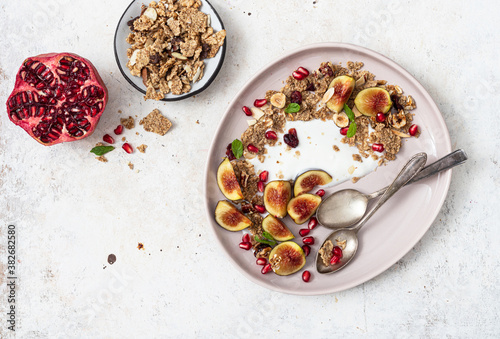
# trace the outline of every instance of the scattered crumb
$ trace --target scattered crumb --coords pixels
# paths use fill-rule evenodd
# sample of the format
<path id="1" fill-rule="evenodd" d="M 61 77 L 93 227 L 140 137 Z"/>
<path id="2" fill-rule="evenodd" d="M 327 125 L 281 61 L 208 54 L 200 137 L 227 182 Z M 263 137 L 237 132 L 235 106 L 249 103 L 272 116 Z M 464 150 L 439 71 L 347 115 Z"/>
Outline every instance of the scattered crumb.
<path id="1" fill-rule="evenodd" d="M 348 168 L 348 172 L 349 174 L 353 174 L 354 170 L 355 172 L 355 168 L 353 165 Z"/>
<path id="2" fill-rule="evenodd" d="M 148 114 L 145 118 L 141 120 L 139 124 L 143 126 L 145 130 L 149 132 L 153 132 L 163 136 L 168 132 L 172 125 L 172 123 L 164 116 L 160 113 L 158 109 L 154 109 L 151 113 Z"/>
<path id="3" fill-rule="evenodd" d="M 99 143 L 96 143 L 95 147 L 96 145 L 96 147 L 105 145 L 101 142 L 97 142 Z"/>
<path id="4" fill-rule="evenodd" d="M 134 168 L 134 163 L 133 165 L 130 161 L 128 164 L 128 166 L 132 171 Z"/>
<path id="5" fill-rule="evenodd" d="M 363 162 L 362 158 L 360 154 L 353 154 L 352 157 L 354 161 L 357 161 L 362 163 Z"/>
<path id="6" fill-rule="evenodd" d="M 136 148 L 140 151 L 138 152 L 145 153 L 146 149 L 148 146 L 144 144 L 142 144 L 140 145 Z"/>
<path id="7" fill-rule="evenodd" d="M 121 118 L 120 121 L 123 126 L 127 129 L 131 129 L 135 127 L 135 122 L 131 115 L 129 118 Z"/>
<path id="8" fill-rule="evenodd" d="M 354 177 L 350 180 L 354 183 L 358 182 L 361 178 L 359 177 Z"/>
<path id="9" fill-rule="evenodd" d="M 144 250 L 144 246 L 143 243 L 141 243 L 139 242 L 137 247 L 140 251 L 141 249 Z"/>
<path id="10" fill-rule="evenodd" d="M 136 131 L 136 135 L 139 135 L 138 131 L 137 133 Z"/>
<path id="11" fill-rule="evenodd" d="M 343 250 L 345 250 L 346 246 L 346 239 L 337 238 L 335 239 L 337 246 L 338 246 Z"/>
<path id="12" fill-rule="evenodd" d="M 108 159 L 103 155 L 95 158 L 97 159 L 97 160 L 101 162 L 108 162 Z"/>
<path id="13" fill-rule="evenodd" d="M 122 137 L 121 141 L 122 139 L 122 141 L 126 141 L 126 137 Z"/>
<path id="14" fill-rule="evenodd" d="M 199 119 L 198 121 L 197 119 L 196 124 L 200 124 Z"/>
<path id="15" fill-rule="evenodd" d="M 122 110 L 118 110 L 118 113 L 121 114 L 122 112 Z"/>
<path id="16" fill-rule="evenodd" d="M 338 146 L 337 145 L 333 145 L 333 148 L 335 152 L 339 152 L 340 150 Z"/>

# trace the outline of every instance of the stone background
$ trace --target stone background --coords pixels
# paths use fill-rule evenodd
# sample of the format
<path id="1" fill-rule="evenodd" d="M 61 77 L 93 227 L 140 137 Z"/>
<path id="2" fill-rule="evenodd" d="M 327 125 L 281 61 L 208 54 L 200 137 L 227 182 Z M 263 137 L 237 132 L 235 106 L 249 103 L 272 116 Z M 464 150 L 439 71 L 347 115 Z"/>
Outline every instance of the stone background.
<path id="1" fill-rule="evenodd" d="M 499 138 L 496 118 L 500 96 L 499 23 L 500 2 L 490 1 L 337 1 L 315 0 L 259 1 L 211 0 L 228 30 L 228 50 L 223 68 L 215 82 L 197 98 L 171 103 L 145 101 L 122 77 L 115 62 L 112 42 L 117 23 L 128 1 L 25 0 L 0 2 L 0 102 L 5 102 L 12 89 L 17 70 L 25 57 L 53 51 L 70 51 L 91 59 L 109 88 L 110 102 L 94 134 L 83 141 L 43 148 L 9 120 L 2 105 L 0 117 L 0 226 L 2 265 L 6 263 L 5 243 L 8 223 L 17 225 L 17 337 L 24 338 L 241 337 L 246 338 L 272 337 L 417 338 L 492 338 L 500 336 L 498 317 L 500 304 L 498 250 L 500 244 L 499 181 Z M 404 67 L 422 83 L 439 106 L 450 131 L 453 148 L 464 148 L 469 156 L 468 164 L 454 170 L 449 194 L 438 218 L 415 248 L 383 274 L 358 287 L 334 294 L 314 297 L 291 296 L 270 291 L 248 281 L 231 264 L 215 242 L 203 209 L 202 178 L 209 145 L 222 114 L 234 95 L 255 72 L 285 52 L 311 42 L 335 41 L 359 44 L 382 53 Z M 143 132 L 142 127 L 124 134 L 133 145 L 148 144 L 147 153 L 129 155 L 119 150 L 109 154 L 109 163 L 99 163 L 89 153 L 90 148 L 117 125 L 121 116 L 143 116 L 158 107 L 175 125 L 165 137 Z M 6 328 L 6 286 L 3 265 L 0 301 L 0 338 L 13 336 Z M 117 262 L 111 267 L 106 261 L 109 252 L 117 255 Z M 133 171 L 127 167 L 129 160 L 136 165 Z M 138 241 L 144 243 L 144 250 L 137 250 Z"/>

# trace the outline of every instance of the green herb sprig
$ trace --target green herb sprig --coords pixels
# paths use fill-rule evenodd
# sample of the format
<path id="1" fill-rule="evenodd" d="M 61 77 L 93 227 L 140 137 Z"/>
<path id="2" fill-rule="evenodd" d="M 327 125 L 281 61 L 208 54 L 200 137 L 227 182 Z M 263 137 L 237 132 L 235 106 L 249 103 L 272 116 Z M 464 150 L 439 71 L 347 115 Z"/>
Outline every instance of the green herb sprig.
<path id="1" fill-rule="evenodd" d="M 243 154 L 243 145 L 241 141 L 237 139 L 235 139 L 231 144 L 231 149 L 236 159 L 240 158 Z"/>
<path id="2" fill-rule="evenodd" d="M 348 104 L 344 104 L 344 110 L 346 114 L 351 122 L 349 126 L 349 128 L 346 135 L 349 138 L 353 137 L 356 133 L 357 129 L 357 125 L 355 122 L 355 116 L 351 109 L 346 105 Z"/>
<path id="3" fill-rule="evenodd" d="M 96 146 L 89 151 L 92 153 L 93 153 L 98 156 L 101 156 L 115 149 L 115 147 L 113 146 Z"/>
<path id="4" fill-rule="evenodd" d="M 299 111 L 300 111 L 300 105 L 296 103 L 290 103 L 285 110 L 285 113 L 295 113 Z"/>
<path id="5" fill-rule="evenodd" d="M 262 239 L 257 235 L 255 235 L 255 240 L 260 243 L 266 244 L 272 246 L 278 245 L 275 239 L 267 232 L 264 231 L 263 234 L 264 239 Z"/>

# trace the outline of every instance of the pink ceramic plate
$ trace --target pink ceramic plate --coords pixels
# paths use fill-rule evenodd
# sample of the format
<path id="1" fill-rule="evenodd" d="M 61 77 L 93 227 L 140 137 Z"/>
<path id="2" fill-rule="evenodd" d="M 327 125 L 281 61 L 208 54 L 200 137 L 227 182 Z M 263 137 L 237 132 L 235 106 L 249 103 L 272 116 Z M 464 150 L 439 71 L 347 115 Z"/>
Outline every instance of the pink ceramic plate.
<path id="1" fill-rule="evenodd" d="M 383 206 L 359 233 L 360 246 L 355 258 L 345 269 L 333 274 L 323 275 L 316 272 L 315 259 L 318 248 L 331 230 L 321 227 L 316 228 L 310 233 L 316 240 L 304 269 L 298 273 L 283 277 L 270 273 L 263 276 L 260 272 L 261 266 L 257 266 L 252 251 L 244 251 L 238 247 L 242 233 L 225 231 L 214 221 L 214 212 L 217 202 L 224 199 L 216 183 L 216 172 L 227 145 L 247 128 L 246 117 L 241 110 L 243 105 L 251 106 L 255 98 L 262 98 L 267 89 L 281 89 L 283 82 L 299 65 L 314 71 L 323 61 L 342 62 L 343 66 L 348 61 L 360 61 L 365 64 L 364 68 L 375 74 L 377 79 L 385 79 L 390 84 L 396 84 L 416 100 L 415 121 L 421 128 L 421 137 L 403 141 L 402 149 L 396 160 L 368 175 L 355 184 L 348 182 L 327 189 L 327 195 L 337 190 L 352 187 L 366 193 L 370 193 L 388 185 L 411 156 L 418 152 L 427 152 L 429 164 L 451 151 L 450 139 L 446 125 L 437 107 L 430 96 L 414 77 L 393 61 L 373 51 L 354 45 L 339 43 L 322 43 L 310 45 L 291 52 L 267 66 L 255 75 L 236 96 L 224 114 L 211 146 L 206 167 L 205 192 L 207 214 L 210 223 L 221 246 L 238 269 L 250 280 L 265 287 L 281 292 L 303 295 L 316 295 L 341 291 L 361 284 L 383 272 L 404 256 L 421 238 L 432 224 L 444 202 L 451 178 L 451 171 L 447 171 L 404 188 Z M 302 245 L 297 226 L 287 217 L 285 222 L 296 236 L 296 241 Z M 303 283 L 300 273 L 305 269 L 313 273 L 310 283 Z"/>

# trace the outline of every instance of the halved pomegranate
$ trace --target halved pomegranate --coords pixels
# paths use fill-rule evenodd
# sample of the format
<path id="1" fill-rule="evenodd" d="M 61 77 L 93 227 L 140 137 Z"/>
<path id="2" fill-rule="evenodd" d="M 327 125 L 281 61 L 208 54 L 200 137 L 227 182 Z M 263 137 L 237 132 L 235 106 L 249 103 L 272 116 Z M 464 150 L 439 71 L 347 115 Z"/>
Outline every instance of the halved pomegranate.
<path id="1" fill-rule="evenodd" d="M 90 61 L 75 54 L 67 53 L 51 53 L 28 58 L 23 63 L 17 74 L 14 89 L 7 101 L 7 112 L 11 121 L 22 128 L 31 136 L 40 143 L 47 146 L 82 139 L 92 134 L 105 108 L 108 97 L 108 91 L 97 71 Z"/>

